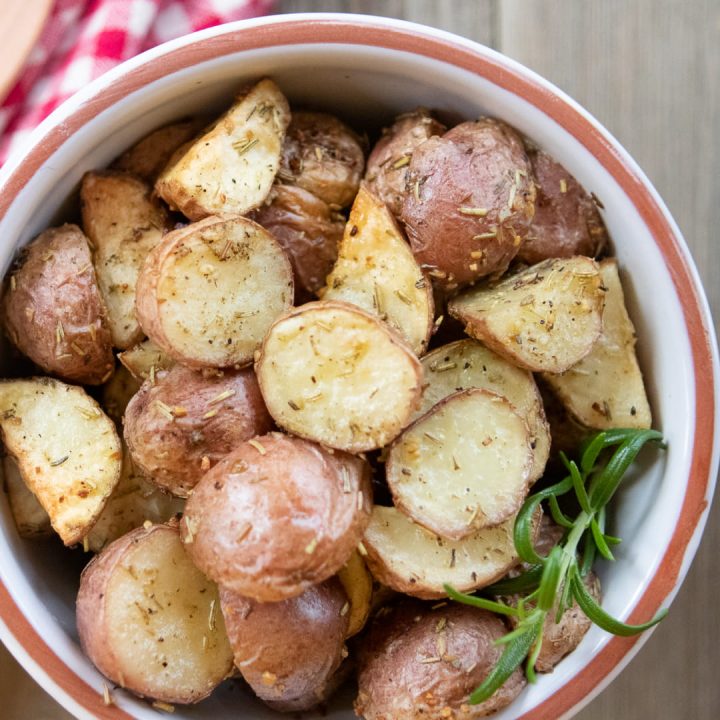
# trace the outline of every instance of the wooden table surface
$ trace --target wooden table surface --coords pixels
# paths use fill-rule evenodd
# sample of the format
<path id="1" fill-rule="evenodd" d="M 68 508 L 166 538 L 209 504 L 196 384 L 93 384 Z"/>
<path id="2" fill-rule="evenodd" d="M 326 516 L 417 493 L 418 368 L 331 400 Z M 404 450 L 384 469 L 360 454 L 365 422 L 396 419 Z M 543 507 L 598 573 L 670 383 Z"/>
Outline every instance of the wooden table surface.
<path id="1" fill-rule="evenodd" d="M 408 19 L 450 30 L 496 48 L 542 74 L 574 97 L 610 129 L 648 174 L 678 222 L 698 264 L 715 317 L 720 319 L 720 146 L 715 138 L 720 132 L 720 2 L 714 0 L 298 0 L 278 0 L 278 12 L 337 11 L 379 14 Z M 720 682 L 716 676 L 720 660 L 720 503 L 715 501 L 701 548 L 670 614 L 622 676 L 577 716 L 582 720 L 717 720 L 720 716 Z M 4 705 L 0 717 L 10 720 L 63 720 L 70 717 L 39 689 L 0 646 L 0 696 Z"/>

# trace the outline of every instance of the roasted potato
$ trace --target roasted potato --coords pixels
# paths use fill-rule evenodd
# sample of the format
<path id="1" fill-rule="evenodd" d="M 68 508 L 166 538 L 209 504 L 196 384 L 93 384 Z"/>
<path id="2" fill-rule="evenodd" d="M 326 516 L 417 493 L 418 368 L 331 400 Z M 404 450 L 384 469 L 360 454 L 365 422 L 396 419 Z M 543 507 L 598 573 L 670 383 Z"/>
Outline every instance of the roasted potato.
<path id="1" fill-rule="evenodd" d="M 122 426 L 125 410 L 132 397 L 137 393 L 141 386 L 141 381 L 137 380 L 122 364 L 115 371 L 112 376 L 101 388 L 101 404 L 105 412 L 115 422 L 118 427 Z"/>
<path id="2" fill-rule="evenodd" d="M 195 368 L 210 367 L 228 367 L 250 363 L 272 321 L 291 305 L 293 300 L 293 282 L 291 266 L 285 253 L 271 234 L 247 218 L 226 216 L 222 218 L 209 218 L 172 232 L 148 256 L 138 279 L 136 302 L 137 316 L 144 331 L 166 354 L 185 365 Z"/>
<path id="3" fill-rule="evenodd" d="M 287 101 L 273 81 L 265 78 L 241 94 L 234 105 L 206 132 L 193 142 L 182 146 L 174 155 L 156 181 L 156 193 L 170 205 L 194 221 L 216 214 L 244 214 L 262 204 L 269 193 L 280 165 L 280 157 L 286 130 L 291 119 Z"/>
<path id="4" fill-rule="evenodd" d="M 253 370 L 208 370 L 201 372 L 177 365 L 168 371 L 160 371 L 153 381 L 147 380 L 127 406 L 124 424 L 124 435 L 134 462 L 142 473 L 158 486 L 179 497 L 187 497 L 204 473 L 242 442 L 270 430 L 273 424 L 264 404 Z"/>
<path id="5" fill-rule="evenodd" d="M 347 633 L 347 637 L 352 637 L 362 630 L 370 614 L 373 591 L 373 579 L 360 553 L 356 549 L 340 570 L 337 576 L 341 583 L 348 598 L 348 605 L 343 607 L 341 611 L 343 615 L 347 613 L 349 618 Z"/>
<path id="6" fill-rule="evenodd" d="M 87 565 L 81 576 L 77 604 L 77 627 L 82 648 L 99 670 L 114 683 L 136 694 L 168 703 L 194 703 L 206 697 L 232 670 L 232 650 L 227 637 L 216 586 L 196 569 L 184 551 L 176 526 L 155 525 L 148 528 L 139 528 L 115 541 Z"/>
<path id="7" fill-rule="evenodd" d="M 421 407 L 415 415 L 414 419 L 427 412 L 439 402 L 453 393 L 475 387 L 485 389 L 506 397 L 527 423 L 530 431 L 530 438 L 534 459 L 529 479 L 531 483 L 543 475 L 550 451 L 550 435 L 540 394 L 532 374 L 513 365 L 492 351 L 474 340 L 468 338 L 439 347 L 422 358 L 425 382 Z"/>
<path id="8" fill-rule="evenodd" d="M 355 704 L 356 713 L 367 720 L 444 720 L 448 718 L 467 719 L 481 718 L 498 711 L 513 701 L 526 684 L 522 668 L 516 669 L 501 688 L 489 699 L 475 706 L 468 702 L 469 696 L 484 680 L 500 659 L 504 648 L 496 643 L 507 632 L 503 620 L 489 612 L 458 604 L 447 604 L 432 607 L 416 601 L 406 600 L 396 606 L 387 614 L 374 620 L 370 632 L 362 644 L 359 659 L 358 694 Z"/>
<path id="9" fill-rule="evenodd" d="M 187 119 L 166 125 L 155 130 L 144 137 L 114 161 L 113 167 L 119 170 L 131 173 L 150 183 L 154 183 L 157 178 L 177 150 L 186 143 L 193 139 L 203 127 L 203 121 L 196 119 Z"/>
<path id="10" fill-rule="evenodd" d="M 87 239 L 78 226 L 67 224 L 44 232 L 22 251 L 5 291 L 2 310 L 5 328 L 11 340 L 20 350 L 45 371 L 70 382 L 85 384 L 101 384 L 111 376 L 114 365 L 111 335 L 107 319 L 107 312 L 100 294 Z"/>
<path id="11" fill-rule="evenodd" d="M 372 505 L 369 469 L 365 461 L 341 452 L 332 452 L 310 442 L 273 432 L 241 444 L 202 477 L 188 501 L 181 526 L 186 547 L 195 564 L 210 577 L 229 589 L 262 602 L 275 602 L 300 595 L 310 586 L 323 581 L 340 570 L 360 540 L 369 520 Z"/>
<path id="12" fill-rule="evenodd" d="M 377 318 L 349 304 L 336 301 L 322 301 L 308 304 L 292 310 L 274 323 L 268 332 L 255 365 L 262 393 L 269 411 L 279 425 L 295 435 L 317 441 L 329 447 L 356 452 L 382 447 L 400 433 L 420 399 L 422 371 L 420 363 L 405 342 Z"/>
<path id="13" fill-rule="evenodd" d="M 578 256 L 567 259 L 548 260 L 507 277 L 494 286 L 473 288 L 449 302 L 449 313 L 466 324 L 466 332 L 514 364 L 532 371 L 563 372 L 589 354 L 601 333 L 605 292 L 603 288 L 598 264 L 589 258 Z"/>
<path id="14" fill-rule="evenodd" d="M 553 389 L 570 413 L 582 424 L 590 428 L 602 430 L 614 427 L 635 428 L 651 428 L 652 416 L 635 350 L 636 337 L 634 327 L 625 306 L 623 290 L 618 271 L 617 261 L 612 258 L 600 262 L 601 285 L 606 290 L 602 332 L 589 354 L 562 374 L 544 374 L 544 379 Z"/>
<path id="15" fill-rule="evenodd" d="M 364 167 L 364 153 L 359 139 L 351 129 L 337 118 L 329 114 L 314 112 L 294 112 L 284 141 L 278 180 L 305 189 L 330 205 L 345 207 L 352 202 L 357 192 Z"/>
<path id="16" fill-rule="evenodd" d="M 159 243 L 170 224 L 166 211 L 152 196 L 152 188 L 141 180 L 131 175 L 117 171 L 87 172 L 82 181 L 80 196 L 84 230 L 91 244 L 98 285 L 107 309 L 108 320 L 114 345 L 121 349 L 127 349 L 144 338 L 135 314 L 135 299 L 137 278 L 146 256 Z"/>
<path id="17" fill-rule="evenodd" d="M 346 301 L 380 317 L 398 332 L 418 355 L 425 351 L 434 327 L 434 308 L 431 284 L 420 269 L 401 231 L 388 208 L 362 186 L 353 204 L 335 265 L 327 279 L 327 287 L 322 294 L 323 299 Z"/>
<path id="18" fill-rule="evenodd" d="M 458 540 L 474 534 L 481 529 L 498 525 L 516 513 L 527 494 L 534 458 L 528 424 L 505 397 L 483 389 L 473 388 L 449 395 L 404 431 L 391 447 L 387 457 L 386 476 L 396 506 L 416 522 L 442 537 Z"/>
<path id="19" fill-rule="evenodd" d="M 384 202 L 396 218 L 400 215 L 407 191 L 408 168 L 414 149 L 430 137 L 442 135 L 446 130 L 444 125 L 432 117 L 428 111 L 419 107 L 415 111 L 399 115 L 390 127 L 383 129 L 382 137 L 378 140 L 368 158 L 365 174 L 365 181 L 370 191 Z"/>
<path id="20" fill-rule="evenodd" d="M 154 523 L 166 523 L 184 509 L 184 501 L 162 491 L 138 472 L 128 451 L 124 447 L 122 471 L 120 479 L 97 520 L 83 539 L 83 545 L 86 550 L 97 553 L 110 543 L 147 522 Z"/>
<path id="21" fill-rule="evenodd" d="M 403 513 L 396 508 L 375 505 L 360 551 L 366 552 L 366 561 L 371 572 L 378 581 L 394 590 L 424 599 L 436 599 L 446 597 L 444 584 L 448 583 L 460 591 L 472 591 L 489 585 L 502 577 L 519 562 L 513 539 L 514 517 L 493 528 L 486 528 L 458 541 L 444 539 L 414 523 Z"/>
<path id="22" fill-rule="evenodd" d="M 347 654 L 344 644 L 348 631 L 347 597 L 340 582 L 335 578 L 331 578 L 318 585 L 312 586 L 296 597 L 275 603 L 259 603 L 224 588 L 220 589 L 221 608 L 234 654 L 235 665 L 259 698 L 273 708 L 284 712 L 308 710 L 326 697 L 328 683 Z"/>
<path id="23" fill-rule="evenodd" d="M 295 279 L 296 302 L 309 300 L 323 287 L 337 257 L 339 244 L 342 238 L 345 225 L 344 217 L 310 192 L 291 185 L 276 185 L 271 192 L 266 203 L 249 216 L 270 232 L 278 241 L 286 252 L 292 265 Z"/>
<path id="24" fill-rule="evenodd" d="M 6 455 L 2 460 L 4 487 L 7 494 L 10 508 L 18 533 L 21 537 L 30 539 L 50 537 L 53 533 L 49 516 L 23 479 L 17 464 L 12 456 Z"/>
<path id="25" fill-rule="evenodd" d="M 120 442 L 113 422 L 102 411 L 98 405 L 83 389 L 48 378 L 35 378 L 24 380 L 0 380 L 0 430 L 6 449 L 16 460 L 23 478 L 49 516 L 53 527 L 67 546 L 79 542 L 97 519 L 120 478 L 122 455 Z"/>
<path id="26" fill-rule="evenodd" d="M 550 258 L 571 257 L 577 254 L 596 258 L 608 244 L 608 234 L 595 203 L 573 176 L 561 165 L 545 152 L 531 148 L 529 155 L 537 191 L 536 210 L 529 232 L 517 255 L 518 260 L 531 265 Z"/>
<path id="27" fill-rule="evenodd" d="M 460 124 L 441 137 L 431 137 L 415 149 L 410 160 L 407 183 L 410 190 L 405 197 L 400 215 L 413 251 L 419 263 L 429 268 L 429 273 L 436 283 L 448 290 L 472 283 L 479 278 L 503 273 L 517 253 L 528 231 L 534 212 L 535 192 L 530 165 L 521 140 L 514 130 L 500 122 L 488 118 Z"/>
<path id="28" fill-rule="evenodd" d="M 118 358 L 122 364 L 131 374 L 136 379 L 141 381 L 153 378 L 158 371 L 170 369 L 175 364 L 174 360 L 165 353 L 151 340 L 146 339 L 133 347 L 118 354 Z"/>

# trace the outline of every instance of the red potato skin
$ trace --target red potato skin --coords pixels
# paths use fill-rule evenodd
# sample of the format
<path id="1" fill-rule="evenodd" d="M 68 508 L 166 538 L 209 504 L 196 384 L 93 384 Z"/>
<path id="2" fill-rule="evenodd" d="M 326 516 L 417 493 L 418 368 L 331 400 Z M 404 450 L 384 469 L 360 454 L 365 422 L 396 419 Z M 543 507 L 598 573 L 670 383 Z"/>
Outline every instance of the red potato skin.
<path id="1" fill-rule="evenodd" d="M 310 587 L 334 575 L 344 564 L 360 541 L 369 522 L 372 505 L 372 493 L 369 467 L 366 461 L 340 451 L 329 451 L 314 443 L 278 433 L 271 433 L 240 445 L 202 477 L 188 501 L 181 524 L 182 536 L 191 559 L 208 576 L 222 586 L 260 602 L 276 602 L 298 596 Z"/>
<path id="2" fill-rule="evenodd" d="M 595 202 L 571 174 L 548 154 L 540 150 L 530 150 L 529 155 L 537 191 L 536 212 L 525 242 L 521 245 L 517 260 L 533 265 L 549 258 L 562 258 L 577 255 L 596 257 L 602 252 L 609 242 L 608 234 Z"/>
<path id="3" fill-rule="evenodd" d="M 293 112 L 283 147 L 278 178 L 281 182 L 297 186 L 310 192 L 328 204 L 343 207 L 350 205 L 358 190 L 364 167 L 364 152 L 358 136 L 346 125 L 331 115 L 320 112 Z"/>
<path id="4" fill-rule="evenodd" d="M 436 609 L 417 601 L 404 600 L 385 614 L 378 614 L 360 647 L 358 682 L 359 692 L 355 704 L 355 713 L 367 720 L 437 720 L 442 718 L 469 719 L 484 717 L 501 709 L 514 700 L 526 684 L 522 669 L 516 669 L 507 681 L 489 700 L 477 705 L 468 704 L 469 694 L 481 683 L 502 655 L 502 647 L 493 644 L 508 631 L 500 617 L 486 611 L 453 603 Z M 441 661 L 423 663 L 422 658 L 437 658 Z"/>
<path id="5" fill-rule="evenodd" d="M 474 122 L 461 123 L 441 137 L 431 137 L 414 150 L 409 167 L 407 194 L 400 215 L 411 246 L 419 263 L 428 269 L 433 281 L 449 291 L 474 282 L 482 277 L 502 275 L 516 255 L 528 231 L 534 214 L 535 188 L 531 178 L 531 167 L 520 137 L 508 125 L 485 118 Z M 481 214 L 466 214 L 476 208 Z"/>
<path id="6" fill-rule="evenodd" d="M 404 163 L 411 158 L 414 150 L 428 138 L 441 135 L 446 132 L 446 127 L 431 116 L 427 110 L 420 108 L 412 112 L 399 116 L 389 128 L 384 128 L 383 133 L 371 152 L 366 165 L 365 180 L 370 191 L 382 200 L 396 217 L 400 215 L 407 192 L 409 165 Z"/>
<path id="7" fill-rule="evenodd" d="M 296 304 L 301 304 L 313 298 L 322 287 L 337 258 L 339 244 L 342 239 L 345 225 L 344 217 L 331 209 L 325 202 L 306 190 L 292 185 L 275 185 L 266 204 L 248 216 L 272 233 L 286 252 L 291 263 L 295 279 Z"/>
<path id="8" fill-rule="evenodd" d="M 268 432 L 274 424 L 266 408 L 253 369 L 196 372 L 178 364 L 169 370 L 157 373 L 154 384 L 148 379 L 133 397 L 126 408 L 124 423 L 124 436 L 134 463 L 142 473 L 160 487 L 179 497 L 187 497 L 205 472 L 242 442 L 256 435 Z M 169 408 L 173 418 L 158 408 L 160 403 Z"/>
<path id="9" fill-rule="evenodd" d="M 68 224 L 46 230 L 22 251 L 18 266 L 12 273 L 2 302 L 2 313 L 6 331 L 17 348 L 46 372 L 72 383 L 96 385 L 108 380 L 114 367 L 111 332 L 107 323 L 105 306 L 100 295 L 87 238 L 78 226 Z"/>
<path id="10" fill-rule="evenodd" d="M 220 589 L 221 607 L 237 667 L 256 695 L 272 708 L 283 712 L 307 710 L 316 705 L 327 695 L 332 678 L 342 662 L 349 615 L 344 609 L 348 601 L 341 584 L 335 577 L 313 586 L 297 597 L 275 603 L 258 603 L 224 588 Z"/>

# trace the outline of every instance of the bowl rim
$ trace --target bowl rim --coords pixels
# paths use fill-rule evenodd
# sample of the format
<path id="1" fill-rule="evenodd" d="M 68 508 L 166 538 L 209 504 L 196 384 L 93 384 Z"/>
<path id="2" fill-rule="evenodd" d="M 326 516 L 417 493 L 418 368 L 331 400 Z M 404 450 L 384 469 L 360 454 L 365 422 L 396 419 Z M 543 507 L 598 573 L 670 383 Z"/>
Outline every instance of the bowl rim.
<path id="1" fill-rule="evenodd" d="M 444 31 L 396 19 L 337 13 L 304 13 L 239 21 L 190 34 L 156 47 L 114 68 L 66 101 L 35 130 L 25 152 L 12 158 L 0 172 L 0 221 L 30 178 L 66 139 L 95 116 L 144 85 L 185 68 L 222 55 L 277 46 L 325 43 L 366 46 L 404 51 L 470 71 L 531 103 L 578 140 L 619 184 L 646 224 L 668 267 L 682 310 L 691 349 L 695 386 L 695 430 L 685 496 L 668 548 L 646 589 L 636 601 L 627 622 L 640 622 L 650 617 L 675 596 L 699 544 L 713 492 L 717 471 L 719 442 L 716 431 L 720 421 L 719 367 L 713 322 L 697 271 L 677 226 L 655 189 L 631 157 L 599 122 L 558 88 L 532 71 L 492 49 Z M 106 706 L 101 695 L 65 665 L 33 627 L 4 584 L 0 580 L 0 638 L 37 681 L 68 709 L 85 717 L 132 720 L 132 716 L 116 706 Z M 648 633 L 630 638 L 612 637 L 590 662 L 546 700 L 519 716 L 519 720 L 533 720 L 565 718 L 591 700 L 620 672 L 648 637 Z"/>

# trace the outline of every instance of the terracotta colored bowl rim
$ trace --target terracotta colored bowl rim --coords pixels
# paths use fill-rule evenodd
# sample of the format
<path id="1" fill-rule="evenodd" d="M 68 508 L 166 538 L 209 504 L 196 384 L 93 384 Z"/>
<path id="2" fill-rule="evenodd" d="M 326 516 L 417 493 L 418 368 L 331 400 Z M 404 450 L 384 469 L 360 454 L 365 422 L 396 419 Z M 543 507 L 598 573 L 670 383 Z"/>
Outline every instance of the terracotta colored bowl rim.
<path id="1" fill-rule="evenodd" d="M 323 14 L 302 16 L 279 16 L 258 21 L 242 21 L 174 41 L 134 59 L 84 89 L 78 105 L 69 113 L 60 108 L 36 133 L 33 144 L 22 159 L 5 173 L 0 188 L 0 220 L 4 217 L 13 200 L 41 165 L 75 132 L 94 117 L 142 86 L 195 64 L 240 51 L 286 45 L 323 43 L 357 45 L 399 50 L 447 63 L 481 76 L 537 107 L 585 146 L 624 191 L 648 227 L 663 256 L 679 298 L 689 337 L 696 389 L 695 432 L 687 488 L 676 527 L 658 569 L 631 612 L 627 622 L 640 622 L 652 616 L 677 591 L 698 543 L 715 480 L 714 448 L 716 408 L 716 342 L 707 304 L 688 251 L 672 219 L 653 188 L 628 155 L 598 123 L 558 89 L 522 66 L 487 48 L 452 35 L 409 23 L 365 16 Z M 93 717 L 128 720 L 132 717 L 117 707 L 104 705 L 102 696 L 64 664 L 31 625 L 4 585 L 0 582 L 0 617 L 11 634 L 11 647 L 31 669 L 40 670 L 59 697 L 69 698 Z M 612 637 L 582 670 L 545 701 L 521 716 L 521 720 L 556 720 L 597 692 L 629 659 L 639 639 Z"/>

